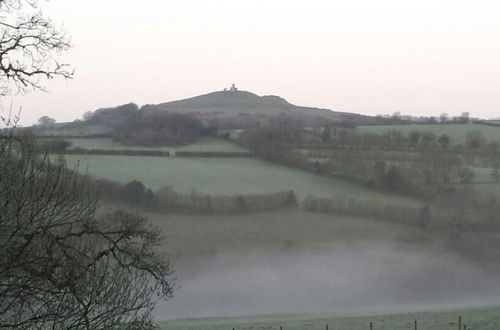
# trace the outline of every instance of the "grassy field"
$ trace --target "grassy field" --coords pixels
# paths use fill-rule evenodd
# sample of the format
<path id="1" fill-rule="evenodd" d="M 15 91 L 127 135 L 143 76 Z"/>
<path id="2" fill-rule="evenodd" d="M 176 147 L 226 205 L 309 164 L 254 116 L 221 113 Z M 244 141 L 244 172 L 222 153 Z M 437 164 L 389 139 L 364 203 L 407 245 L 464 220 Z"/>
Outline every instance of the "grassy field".
<path id="1" fill-rule="evenodd" d="M 449 310 L 381 315 L 374 315 L 350 317 L 342 317 L 327 315 L 300 315 L 226 318 L 179 320 L 164 322 L 159 325 L 161 330 L 190 330 L 201 329 L 206 330 L 239 329 L 261 329 L 278 330 L 282 325 L 285 330 L 324 330 L 327 323 L 331 330 L 359 330 L 368 329 L 371 321 L 375 330 L 414 330 L 414 320 L 418 320 L 418 330 L 456 330 L 458 326 L 458 315 L 462 316 L 463 322 L 469 328 L 475 330 L 500 330 L 500 307 Z"/>
<path id="2" fill-rule="evenodd" d="M 175 264 L 218 253 L 247 253 L 251 251 L 282 252 L 288 252 L 312 250 L 318 252 L 349 244 L 360 247 L 370 247 L 390 242 L 394 245 L 402 245 L 409 246 L 416 244 L 421 247 L 430 245 L 435 236 L 414 227 L 356 217 L 340 216 L 306 212 L 297 210 L 284 210 L 286 211 L 243 215 L 175 215 L 145 214 L 149 219 L 167 235 L 168 249 Z"/>
<path id="3" fill-rule="evenodd" d="M 111 156 L 81 155 L 67 155 L 66 159 L 70 168 L 79 163 L 80 172 L 88 171 L 89 175 L 125 183 L 135 180 L 140 180 L 148 187 L 155 190 L 170 184 L 176 190 L 188 193 L 194 189 L 200 193 L 221 194 L 253 194 L 266 193 L 289 190 L 294 190 L 300 199 L 304 198 L 310 194 L 318 196 L 328 197 L 339 194 L 354 195 L 358 198 L 365 198 L 382 201 L 410 202 L 409 200 L 376 192 L 346 181 L 332 179 L 251 158 L 238 159 L 234 158 L 192 158 L 158 157 Z"/>
<path id="4" fill-rule="evenodd" d="M 71 139 L 66 139 L 72 143 L 71 148 L 97 149 L 116 150 L 146 150 L 177 151 L 196 151 L 205 152 L 209 151 L 224 152 L 240 152 L 245 150 L 236 144 L 224 140 L 219 138 L 212 138 L 206 137 L 185 146 L 175 147 L 170 146 L 158 147 L 128 146 L 115 142 L 110 138 L 93 138 Z"/>
<path id="5" fill-rule="evenodd" d="M 470 168 L 475 172 L 474 178 L 471 185 L 479 191 L 489 192 L 494 194 L 500 198 L 500 182 L 493 181 L 491 174 L 493 169 L 479 166 L 474 166 Z"/>
<path id="6" fill-rule="evenodd" d="M 463 144 L 467 133 L 473 131 L 481 131 L 486 139 L 489 141 L 500 141 L 500 127 L 496 127 L 477 124 L 449 124 L 445 125 L 433 124 L 428 125 L 391 125 L 369 126 L 360 126 L 357 128 L 358 132 L 365 133 L 363 132 L 381 133 L 392 130 L 400 131 L 406 134 L 410 133 L 412 131 L 428 131 L 438 135 L 446 134 L 450 136 L 453 144 Z"/>

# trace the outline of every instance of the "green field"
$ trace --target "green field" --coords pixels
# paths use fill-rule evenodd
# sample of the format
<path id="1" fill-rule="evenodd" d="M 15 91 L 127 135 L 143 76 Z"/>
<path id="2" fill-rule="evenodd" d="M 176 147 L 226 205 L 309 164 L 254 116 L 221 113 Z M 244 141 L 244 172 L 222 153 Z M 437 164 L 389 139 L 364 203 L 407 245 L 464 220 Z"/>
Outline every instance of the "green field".
<path id="1" fill-rule="evenodd" d="M 400 131 L 407 134 L 413 131 L 428 131 L 438 135 L 446 134 L 450 136 L 453 144 L 464 144 L 466 135 L 468 132 L 477 131 L 481 131 L 488 142 L 495 141 L 500 141 L 500 127 L 496 127 L 477 124 L 434 124 L 418 125 L 415 124 L 411 125 L 394 125 L 358 126 L 357 131 L 361 133 L 369 132 L 374 133 L 382 133 L 393 130 Z"/>
<path id="2" fill-rule="evenodd" d="M 325 251 L 341 246 L 349 245 L 368 248 L 381 245 L 387 245 L 388 241 L 393 246 L 415 246 L 419 249 L 425 249 L 432 245 L 431 240 L 438 241 L 435 236 L 415 227 L 355 217 L 331 215 L 294 210 L 244 215 L 177 215 L 145 214 L 153 223 L 166 234 L 168 242 L 168 249 L 175 264 L 187 262 L 194 259 L 218 253 L 248 253 L 252 251 L 281 252 L 307 251 L 311 249 L 317 252 Z"/>
<path id="3" fill-rule="evenodd" d="M 221 152 L 241 152 L 245 150 L 236 144 L 217 138 L 210 138 L 202 138 L 195 142 L 184 146 L 175 147 L 169 146 L 158 147 L 130 146 L 115 142 L 110 138 L 95 138 L 65 139 L 72 143 L 70 149 L 76 148 L 93 149 L 118 150 L 146 150 L 177 151 L 193 151 L 206 152 L 210 151 Z"/>
<path id="4" fill-rule="evenodd" d="M 471 185 L 479 191 L 481 191 L 495 194 L 496 196 L 500 197 L 500 182 L 495 182 L 492 178 L 491 174 L 492 172 L 492 168 L 475 166 L 469 168 L 471 168 L 475 174 Z"/>
<path id="5" fill-rule="evenodd" d="M 473 330 L 500 330 L 500 307 L 449 310 L 381 315 L 374 315 L 351 317 L 343 317 L 327 315 L 305 315 L 271 316 L 253 317 L 176 320 L 160 323 L 160 329 L 165 330 L 211 330 L 234 329 L 238 330 L 245 329 L 260 329 L 279 330 L 281 325 L 286 330 L 325 330 L 327 323 L 331 330 L 357 330 L 370 329 L 369 325 L 372 321 L 374 330 L 414 330 L 414 320 L 418 320 L 418 330 L 458 330 L 458 316 L 462 316 L 463 324 Z"/>
<path id="6" fill-rule="evenodd" d="M 90 175 L 115 181 L 125 183 L 135 180 L 140 180 L 148 187 L 155 190 L 170 184 L 177 191 L 188 193 L 194 190 L 203 193 L 228 195 L 241 194 L 256 194 L 290 190 L 294 190 L 300 199 L 310 194 L 318 196 L 329 197 L 342 194 L 383 201 L 410 202 L 406 199 L 376 192 L 343 180 L 332 179 L 279 165 L 268 163 L 261 160 L 250 158 L 193 158 L 114 156 L 92 155 L 66 155 L 68 166 L 73 167 L 78 164 L 81 173 L 87 170 Z"/>

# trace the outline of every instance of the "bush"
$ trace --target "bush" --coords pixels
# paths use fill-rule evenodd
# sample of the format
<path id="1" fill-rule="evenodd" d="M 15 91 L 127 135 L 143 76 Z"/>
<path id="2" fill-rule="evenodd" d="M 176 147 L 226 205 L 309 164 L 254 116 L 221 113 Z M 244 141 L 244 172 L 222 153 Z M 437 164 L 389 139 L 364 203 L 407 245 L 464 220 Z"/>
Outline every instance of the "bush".
<path id="1" fill-rule="evenodd" d="M 71 142 L 66 140 L 60 139 L 48 139 L 41 142 L 42 147 L 46 152 L 53 153 L 65 153 L 65 152 L 72 144 Z"/>

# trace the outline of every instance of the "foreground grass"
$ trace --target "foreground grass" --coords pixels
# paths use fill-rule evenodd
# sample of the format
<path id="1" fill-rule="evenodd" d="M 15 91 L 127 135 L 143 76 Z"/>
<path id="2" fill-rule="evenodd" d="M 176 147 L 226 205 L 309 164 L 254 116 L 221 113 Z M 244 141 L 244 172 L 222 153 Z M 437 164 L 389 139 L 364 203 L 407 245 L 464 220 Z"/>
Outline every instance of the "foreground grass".
<path id="1" fill-rule="evenodd" d="M 342 330 L 358 330 L 369 329 L 369 323 L 373 322 L 373 329 L 394 330 L 414 329 L 414 320 L 418 320 L 418 330 L 458 330 L 458 315 L 462 316 L 463 324 L 467 324 L 467 328 L 478 330 L 500 330 L 500 307 L 487 307 L 485 308 L 476 308 L 420 312 L 348 317 L 342 317 L 327 315 L 296 315 L 264 316 L 233 318 L 217 318 L 174 320 L 160 323 L 160 330 L 190 330 L 201 329 L 205 330 L 240 329 L 280 329 L 280 325 L 287 330 L 324 330 L 328 323 L 329 329 Z"/>
<path id="2" fill-rule="evenodd" d="M 476 131 L 480 131 L 489 142 L 494 141 L 500 141 L 500 127 L 496 127 L 477 124 L 451 124 L 441 125 L 437 124 L 419 125 L 386 125 L 364 126 L 357 127 L 357 131 L 361 133 L 369 132 L 374 133 L 382 133 L 393 130 L 402 132 L 402 133 L 407 134 L 413 131 L 428 131 L 433 133 L 437 136 L 444 134 L 450 135 L 453 144 L 465 144 L 465 138 L 468 132 Z"/>

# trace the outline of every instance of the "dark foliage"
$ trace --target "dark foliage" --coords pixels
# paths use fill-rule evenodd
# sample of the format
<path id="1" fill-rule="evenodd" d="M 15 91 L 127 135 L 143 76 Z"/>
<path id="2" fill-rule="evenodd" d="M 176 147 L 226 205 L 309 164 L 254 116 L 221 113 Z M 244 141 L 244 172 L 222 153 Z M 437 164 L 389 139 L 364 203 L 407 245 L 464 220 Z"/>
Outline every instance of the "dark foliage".
<path id="1" fill-rule="evenodd" d="M 145 112 L 141 111 L 134 115 L 130 116 L 122 123 L 115 126 L 112 134 L 114 139 L 124 144 L 129 145 L 157 146 L 166 145 L 180 145 L 195 141 L 205 133 L 204 129 L 200 121 L 191 116 L 176 113 L 158 112 Z"/>

